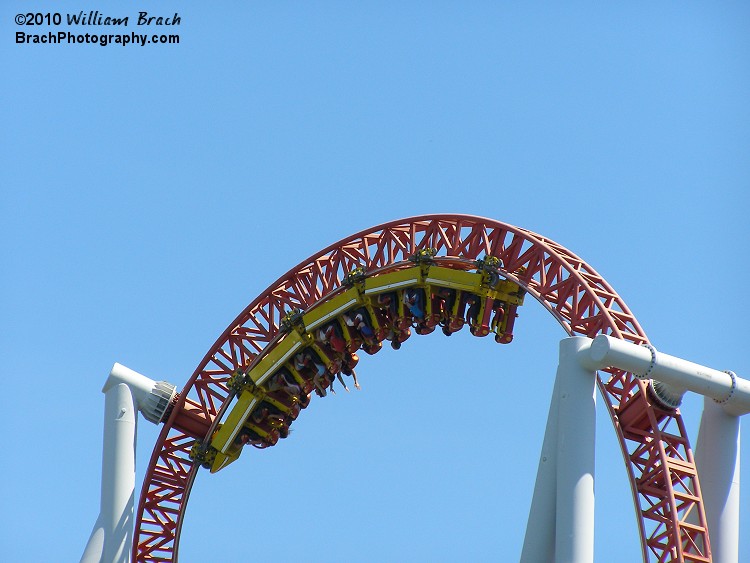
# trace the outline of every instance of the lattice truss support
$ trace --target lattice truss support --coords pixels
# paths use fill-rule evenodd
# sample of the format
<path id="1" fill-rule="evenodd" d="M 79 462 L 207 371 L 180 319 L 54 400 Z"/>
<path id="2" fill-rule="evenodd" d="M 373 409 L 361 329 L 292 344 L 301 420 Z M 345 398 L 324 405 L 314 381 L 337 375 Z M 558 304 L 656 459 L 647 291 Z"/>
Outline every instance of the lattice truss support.
<path id="1" fill-rule="evenodd" d="M 387 223 L 356 234 L 326 248 L 280 277 L 239 315 L 213 345 L 179 395 L 157 441 L 145 479 L 138 507 L 132 559 L 141 562 L 170 562 L 176 559 L 183 515 L 197 469 L 189 455 L 195 442 L 205 440 L 228 408 L 232 398 L 226 383 L 236 370 L 247 366 L 277 335 L 282 317 L 293 308 L 307 309 L 339 288 L 347 273 L 362 265 L 370 273 L 399 266 L 420 249 L 437 248 L 437 256 L 468 262 L 490 255 L 500 259 L 502 275 L 522 286 L 553 315 L 569 335 L 595 336 L 603 333 L 638 344 L 647 343 L 646 335 L 619 295 L 591 266 L 562 246 L 535 233 L 492 220 L 463 215 L 428 215 Z M 599 372 L 597 384 L 607 406 L 622 449 L 633 494 L 645 561 L 710 561 L 710 551 L 700 487 L 692 453 L 679 410 L 657 409 L 648 395 L 646 385 L 630 373 L 613 369 Z"/>

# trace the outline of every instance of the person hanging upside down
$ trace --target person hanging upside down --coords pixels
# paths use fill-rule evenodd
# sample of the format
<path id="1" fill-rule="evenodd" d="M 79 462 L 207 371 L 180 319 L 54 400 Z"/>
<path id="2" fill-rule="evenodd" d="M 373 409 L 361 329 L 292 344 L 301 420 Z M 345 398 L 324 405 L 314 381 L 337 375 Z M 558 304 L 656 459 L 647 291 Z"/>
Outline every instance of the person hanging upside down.
<path id="1" fill-rule="evenodd" d="M 388 317 L 391 320 L 395 319 L 396 315 L 396 298 L 395 293 L 391 292 L 385 292 L 387 293 L 382 293 L 377 296 L 376 300 L 378 307 L 385 310 Z"/>
<path id="2" fill-rule="evenodd" d="M 331 323 L 316 331 L 315 337 L 317 341 L 330 347 L 334 351 L 340 353 L 344 353 L 346 349 L 346 342 L 341 334 L 341 330 L 336 323 Z"/>
<path id="3" fill-rule="evenodd" d="M 347 312 L 342 315 L 347 326 L 355 328 L 358 330 L 364 339 L 370 341 L 374 339 L 375 335 L 372 329 L 369 325 L 362 310 L 358 309 L 351 314 Z"/>
<path id="4" fill-rule="evenodd" d="M 281 424 L 285 423 L 285 416 L 276 408 L 264 401 L 256 408 L 252 411 L 251 416 L 252 420 L 257 424 L 267 422 L 272 425 Z"/>
<path id="5" fill-rule="evenodd" d="M 297 371 L 306 371 L 312 374 L 313 384 L 317 395 L 323 397 L 327 395 L 326 389 L 330 383 L 325 376 L 327 372 L 324 364 L 314 360 L 312 355 L 308 352 L 300 352 L 294 356 L 294 366 Z"/>
<path id="6" fill-rule="evenodd" d="M 275 445 L 278 438 L 274 439 L 273 435 L 268 438 L 263 438 L 255 432 L 247 428 L 243 427 L 238 436 L 235 438 L 234 443 L 243 446 L 248 444 L 260 449 Z"/>
<path id="7" fill-rule="evenodd" d="M 358 381 L 356 373 L 354 367 L 358 362 L 358 356 L 353 353 L 345 356 L 343 363 L 342 361 L 341 371 L 338 375 L 339 379 L 346 390 L 349 391 L 343 380 L 341 373 L 345 375 L 349 375 L 353 377 L 355 388 L 359 390 L 361 387 Z"/>
<path id="8" fill-rule="evenodd" d="M 466 296 L 466 302 L 469 306 L 465 318 L 467 323 L 472 327 L 476 324 L 481 306 L 481 302 L 479 297 L 471 293 Z"/>
<path id="9" fill-rule="evenodd" d="M 425 319 L 424 306 L 422 296 L 422 292 L 414 288 L 406 288 L 403 293 L 403 300 L 404 304 L 408 309 L 412 316 L 421 321 Z"/>
<path id="10" fill-rule="evenodd" d="M 290 381 L 287 377 L 288 373 L 285 373 L 286 369 L 281 369 L 272 377 L 266 388 L 271 392 L 280 390 L 284 391 L 290 395 L 301 399 L 303 394 L 300 386 L 294 381 Z"/>

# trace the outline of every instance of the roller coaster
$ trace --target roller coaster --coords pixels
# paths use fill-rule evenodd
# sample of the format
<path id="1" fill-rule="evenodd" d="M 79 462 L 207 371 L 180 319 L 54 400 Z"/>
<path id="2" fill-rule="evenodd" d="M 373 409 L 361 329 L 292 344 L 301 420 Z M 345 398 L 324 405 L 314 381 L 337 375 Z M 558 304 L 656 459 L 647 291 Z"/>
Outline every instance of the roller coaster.
<path id="1" fill-rule="evenodd" d="M 440 214 L 398 220 L 359 232 L 324 249 L 285 273 L 244 309 L 212 346 L 180 393 L 162 386 L 152 420 L 164 424 L 151 457 L 135 515 L 131 560 L 144 563 L 176 561 L 187 499 L 199 473 L 214 474 L 238 460 L 248 445 L 260 449 L 276 446 L 315 396 L 322 397 L 351 378 L 356 387 L 359 353 L 376 354 L 386 345 L 397 350 L 410 336 L 442 332 L 446 337 L 465 328 L 473 335 L 507 345 L 512 342 L 515 322 L 528 295 L 542 304 L 569 336 L 597 337 L 601 335 L 649 349 L 646 335 L 620 296 L 589 264 L 562 246 L 541 235 L 497 221 L 473 216 Z M 644 561 L 712 562 L 706 514 L 695 460 L 679 409 L 679 397 L 668 386 L 629 369 L 607 366 L 596 370 L 596 384 L 607 408 L 624 457 L 633 496 Z"/>
<path id="2" fill-rule="evenodd" d="M 243 445 L 251 444 L 259 448 L 272 446 L 289 434 L 289 426 L 309 403 L 311 392 L 323 397 L 334 384 L 336 376 L 345 388 L 342 374 L 356 377 L 354 369 L 359 360 L 356 352 L 360 349 L 371 355 L 377 353 L 385 340 L 396 350 L 411 336 L 412 328 L 419 335 L 429 334 L 441 325 L 443 334 L 449 335 L 468 325 L 472 335 L 486 336 L 493 332 L 497 343 L 510 343 L 513 337 L 512 328 L 525 292 L 518 284 L 501 279 L 497 267 L 499 260 L 491 257 L 473 262 L 435 259 L 435 249 L 423 249 L 408 257 L 412 266 L 396 266 L 393 272 L 386 268 L 368 275 L 361 266 L 346 275 L 342 287 L 304 312 L 296 308 L 283 317 L 279 335 L 247 366 L 235 371 L 227 386 L 238 398 L 227 417 L 206 446 L 197 442 L 190 455 L 213 473 L 239 458 Z M 476 268 L 475 273 L 462 268 Z"/>

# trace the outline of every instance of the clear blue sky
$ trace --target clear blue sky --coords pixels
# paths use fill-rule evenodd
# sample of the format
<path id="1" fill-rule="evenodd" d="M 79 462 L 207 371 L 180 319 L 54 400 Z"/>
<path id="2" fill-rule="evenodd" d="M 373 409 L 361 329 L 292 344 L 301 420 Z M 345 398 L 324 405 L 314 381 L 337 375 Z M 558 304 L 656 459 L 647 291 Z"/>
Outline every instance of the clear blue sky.
<path id="1" fill-rule="evenodd" d="M 750 9 L 745 2 L 569 2 L 567 6 L 535 2 L 257 2 L 4 0 L 0 9 L 0 136 L 0 288 L 4 462 L 0 471 L 0 546 L 5 561 L 78 561 L 98 512 L 104 379 L 115 361 L 181 388 L 211 344 L 241 310 L 280 275 L 309 255 L 352 233 L 391 219 L 432 212 L 460 212 L 490 217 L 536 231 L 568 247 L 592 264 L 624 297 L 658 350 L 750 377 L 747 342 L 748 214 L 750 207 Z M 181 561 L 513 561 L 520 553 L 562 330 L 531 300 L 521 311 L 515 344 L 504 348 L 466 334 L 413 338 L 398 352 L 387 351 L 361 362 L 362 391 L 315 400 L 280 446 L 263 452 L 247 451 L 238 463 L 216 476 L 201 473 L 191 498 L 181 546 Z M 28 11 L 76 12 L 83 9 L 136 19 L 139 9 L 166 16 L 179 10 L 181 44 L 168 46 L 16 45 L 14 15 Z M 602 408 L 597 443 L 597 561 L 624 563 L 639 559 L 636 525 L 624 468 L 611 426 Z M 138 447 L 139 483 L 158 429 L 142 421 Z M 690 397 L 683 410 L 694 442 L 702 400 Z M 750 561 L 749 514 L 744 514 L 741 556 Z M 750 507 L 750 474 L 746 471 L 742 505 Z M 747 468 L 750 440 L 742 438 Z"/>

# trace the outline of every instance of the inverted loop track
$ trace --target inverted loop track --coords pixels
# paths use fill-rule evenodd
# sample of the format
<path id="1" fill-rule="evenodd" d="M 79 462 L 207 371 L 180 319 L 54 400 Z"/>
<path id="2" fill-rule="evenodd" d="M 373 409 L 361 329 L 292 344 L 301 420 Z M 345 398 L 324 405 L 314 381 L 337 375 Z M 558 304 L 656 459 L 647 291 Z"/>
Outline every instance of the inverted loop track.
<path id="1" fill-rule="evenodd" d="M 183 389 L 157 440 L 147 471 L 138 507 L 132 559 L 138 562 L 176 562 L 183 515 L 198 467 L 189 455 L 196 440 L 205 441 L 232 399 L 227 383 L 234 371 L 248 365 L 276 336 L 285 313 L 295 308 L 305 309 L 339 289 L 347 273 L 362 265 L 370 272 L 404 262 L 419 249 L 436 248 L 438 256 L 472 261 L 489 255 L 500 258 L 504 275 L 521 285 L 553 315 L 569 335 L 595 336 L 604 333 L 639 344 L 648 342 L 643 330 L 618 294 L 593 268 L 567 249 L 546 238 L 529 231 L 489 219 L 462 215 L 426 215 L 387 223 L 356 234 L 326 248 L 284 274 L 243 311 L 213 345 Z M 710 549 L 703 504 L 693 455 L 679 410 L 661 410 L 649 397 L 647 385 L 631 373 L 613 369 L 597 373 L 598 386 L 607 406 L 620 443 L 632 489 L 645 562 L 710 562 Z"/>

